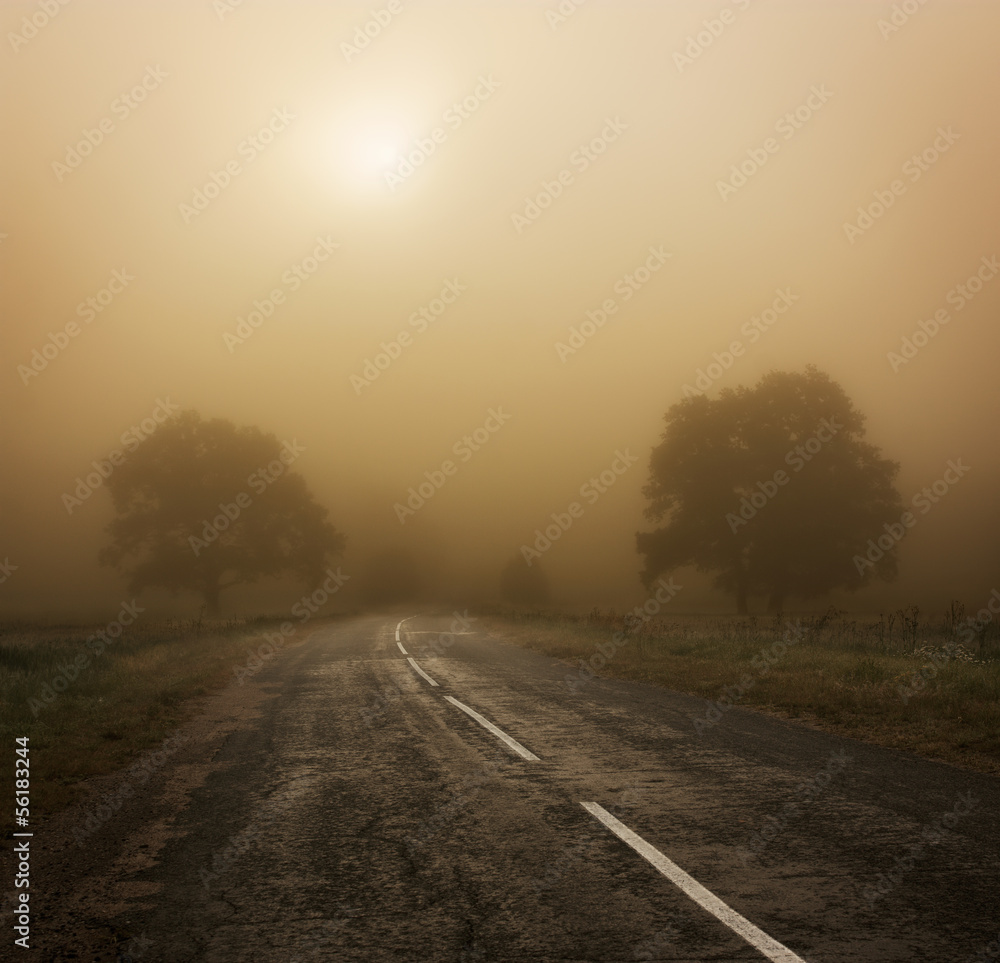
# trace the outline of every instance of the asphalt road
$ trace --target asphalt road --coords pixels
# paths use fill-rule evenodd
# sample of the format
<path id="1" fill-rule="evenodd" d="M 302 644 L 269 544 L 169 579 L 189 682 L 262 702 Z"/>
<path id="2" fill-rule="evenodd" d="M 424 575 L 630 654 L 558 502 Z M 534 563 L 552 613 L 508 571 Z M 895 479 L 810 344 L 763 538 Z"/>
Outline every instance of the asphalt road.
<path id="1" fill-rule="evenodd" d="M 402 615 L 318 624 L 303 643 L 289 647 L 253 676 L 259 699 L 243 716 L 233 711 L 216 742 L 191 739 L 91 842 L 50 859 L 47 883 L 62 900 L 63 922 L 39 927 L 54 960 L 128 958 L 167 961 L 634 961 L 920 961 L 970 963 L 999 938 L 1000 781 L 735 708 L 699 732 L 705 702 L 648 685 L 601 679 L 570 687 L 571 667 L 464 626 L 447 617 L 415 616 L 396 628 Z M 644 857 L 606 825 L 625 827 L 651 848 Z M 168 797 L 167 786 L 181 772 L 197 774 L 188 791 Z M 510 747 L 449 698 L 476 712 L 516 743 Z M 78 951 L 83 932 L 107 937 Z"/>

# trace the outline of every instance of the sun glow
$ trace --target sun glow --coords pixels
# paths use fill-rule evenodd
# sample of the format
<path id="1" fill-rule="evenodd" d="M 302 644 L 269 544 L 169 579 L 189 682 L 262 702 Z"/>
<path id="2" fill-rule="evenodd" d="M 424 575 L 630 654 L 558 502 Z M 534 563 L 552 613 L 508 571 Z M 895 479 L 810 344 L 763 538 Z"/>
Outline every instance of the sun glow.
<path id="1" fill-rule="evenodd" d="M 353 151 L 356 168 L 361 172 L 380 174 L 396 165 L 400 153 L 404 150 L 407 143 L 406 133 L 400 124 L 380 124 L 371 126 L 359 133 L 355 142 Z"/>

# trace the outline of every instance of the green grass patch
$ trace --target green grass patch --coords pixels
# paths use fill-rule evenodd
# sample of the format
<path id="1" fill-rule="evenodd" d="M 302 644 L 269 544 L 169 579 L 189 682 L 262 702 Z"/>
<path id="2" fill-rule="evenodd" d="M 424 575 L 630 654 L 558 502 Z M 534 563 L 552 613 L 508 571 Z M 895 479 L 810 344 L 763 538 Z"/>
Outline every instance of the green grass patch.
<path id="1" fill-rule="evenodd" d="M 916 607 L 896 617 L 850 617 L 832 610 L 820 616 L 774 618 L 685 616 L 651 619 L 638 625 L 634 618 L 595 611 L 586 616 L 489 609 L 481 612 L 479 626 L 495 635 L 568 662 L 565 678 L 584 684 L 590 673 L 656 684 L 717 703 L 738 705 L 808 722 L 820 728 L 992 774 L 1000 774 L 1000 640 L 995 623 L 978 632 L 972 644 L 961 644 L 953 620 L 921 625 Z M 798 623 L 801 636 L 788 632 L 789 623 Z"/>

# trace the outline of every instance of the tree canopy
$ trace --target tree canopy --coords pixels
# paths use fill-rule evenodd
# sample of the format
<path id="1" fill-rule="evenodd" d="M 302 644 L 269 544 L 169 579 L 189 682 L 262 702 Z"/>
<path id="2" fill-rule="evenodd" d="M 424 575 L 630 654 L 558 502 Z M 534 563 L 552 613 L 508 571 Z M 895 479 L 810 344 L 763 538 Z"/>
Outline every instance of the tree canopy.
<path id="1" fill-rule="evenodd" d="M 837 383 L 811 365 L 804 373 L 771 372 L 752 388 L 725 389 L 715 401 L 704 396 L 688 397 L 668 409 L 662 441 L 651 453 L 646 515 L 651 521 L 667 520 L 667 524 L 653 532 L 637 533 L 637 549 L 645 558 L 643 582 L 649 586 L 659 574 L 687 564 L 715 574 L 715 586 L 736 595 L 738 611 L 747 612 L 749 595 L 766 594 L 770 611 L 780 611 L 787 597 L 814 598 L 839 587 L 856 590 L 876 576 L 889 580 L 898 572 L 895 543 L 876 561 L 860 567 L 854 561 L 870 540 L 884 534 L 884 525 L 898 522 L 903 509 L 893 482 L 899 467 L 864 440 L 864 418 Z"/>
<path id="2" fill-rule="evenodd" d="M 295 442 L 283 442 L 255 427 L 239 427 L 224 419 L 203 420 L 196 411 L 182 411 L 154 432 L 106 481 L 116 513 L 107 530 L 111 542 L 101 550 L 100 561 L 128 574 L 130 592 L 160 585 L 173 592 L 189 589 L 202 595 L 210 615 L 218 613 L 220 593 L 229 586 L 287 574 L 298 576 L 310 589 L 321 582 L 329 556 L 340 555 L 346 540 L 327 519 L 327 510 L 315 501 L 303 478 L 289 468 L 304 449 Z"/>

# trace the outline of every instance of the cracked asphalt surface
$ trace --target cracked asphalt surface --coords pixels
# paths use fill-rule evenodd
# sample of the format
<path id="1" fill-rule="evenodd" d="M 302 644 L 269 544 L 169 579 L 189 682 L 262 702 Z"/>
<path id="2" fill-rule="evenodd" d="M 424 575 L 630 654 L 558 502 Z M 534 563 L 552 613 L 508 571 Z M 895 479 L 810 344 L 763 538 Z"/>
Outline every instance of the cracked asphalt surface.
<path id="1" fill-rule="evenodd" d="M 398 629 L 403 648 L 439 686 L 433 687 L 412 669 L 396 640 L 398 615 L 324 622 L 264 666 L 249 684 L 206 699 L 175 757 L 80 849 L 68 835 L 72 812 L 38 841 L 36 947 L 18 958 L 53 960 L 235 961 L 740 961 L 766 958 L 686 895 L 582 808 L 581 801 L 597 802 L 740 914 L 808 963 L 859 961 L 965 963 L 999 937 L 1000 781 L 737 708 L 700 734 L 692 720 L 705 717 L 704 701 L 648 685 L 601 678 L 571 689 L 569 666 L 471 628 L 450 636 L 451 616 L 417 616 Z M 445 698 L 449 695 L 472 708 L 540 758 L 526 761 Z"/>

